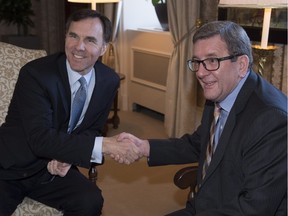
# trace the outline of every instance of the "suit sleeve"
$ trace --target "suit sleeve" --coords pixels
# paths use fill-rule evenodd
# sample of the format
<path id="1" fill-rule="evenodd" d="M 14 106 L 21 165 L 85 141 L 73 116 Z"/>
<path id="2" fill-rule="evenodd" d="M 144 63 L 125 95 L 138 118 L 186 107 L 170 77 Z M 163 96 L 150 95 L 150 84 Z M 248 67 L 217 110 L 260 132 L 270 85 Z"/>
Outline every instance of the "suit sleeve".
<path id="1" fill-rule="evenodd" d="M 166 165 L 173 164 L 180 164 L 193 163 L 198 161 L 200 152 L 200 137 L 199 133 L 201 129 L 200 125 L 197 130 L 191 135 L 187 134 L 183 135 L 181 138 L 159 139 L 149 139 L 150 147 L 150 154 L 148 164 L 150 166 Z"/>

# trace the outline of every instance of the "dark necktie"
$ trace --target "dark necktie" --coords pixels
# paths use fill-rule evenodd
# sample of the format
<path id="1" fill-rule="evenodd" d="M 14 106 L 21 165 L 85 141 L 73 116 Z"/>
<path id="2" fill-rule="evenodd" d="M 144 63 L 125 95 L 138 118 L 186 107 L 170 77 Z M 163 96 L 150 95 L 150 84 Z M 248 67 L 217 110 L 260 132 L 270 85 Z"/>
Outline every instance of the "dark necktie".
<path id="1" fill-rule="evenodd" d="M 86 81 L 84 77 L 81 77 L 78 81 L 80 82 L 80 86 L 76 93 L 72 104 L 72 108 L 71 113 L 69 131 L 67 132 L 71 133 L 77 124 L 81 115 L 85 102 L 87 94 L 87 85 Z"/>
<path id="2" fill-rule="evenodd" d="M 220 108 L 219 104 L 215 104 L 214 111 L 214 118 L 211 125 L 210 130 L 210 136 L 206 151 L 206 158 L 204 162 L 202 173 L 202 178 L 203 180 L 206 174 L 207 169 L 210 164 L 213 154 L 214 145 L 215 143 L 214 138 L 216 127 L 220 114 L 221 106 Z"/>

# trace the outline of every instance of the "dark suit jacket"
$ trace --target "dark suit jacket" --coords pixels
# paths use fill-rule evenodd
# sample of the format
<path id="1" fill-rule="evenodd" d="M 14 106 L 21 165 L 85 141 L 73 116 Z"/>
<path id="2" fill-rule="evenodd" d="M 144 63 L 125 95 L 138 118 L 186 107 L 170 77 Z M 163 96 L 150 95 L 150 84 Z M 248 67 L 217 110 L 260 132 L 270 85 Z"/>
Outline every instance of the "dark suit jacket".
<path id="1" fill-rule="evenodd" d="M 193 210 L 197 216 L 202 216 L 231 215 L 231 216 L 246 215 L 268 216 L 269 215 L 286 215 L 287 181 L 287 97 L 257 74 L 252 71 L 241 89 L 228 117 L 226 124 L 219 141 L 218 146 L 213 157 L 204 180 L 200 179 L 207 146 L 210 126 L 213 116 L 213 104 L 210 100 L 206 102 L 200 127 L 191 135 L 187 134 L 178 139 L 160 140 L 149 140 L 150 144 L 150 151 L 149 164 L 150 166 L 199 162 L 198 183 L 199 189 L 195 199 L 191 201 Z"/>
<path id="2" fill-rule="evenodd" d="M 67 130 L 70 116 L 71 94 L 66 65 L 66 57 L 64 53 L 60 53 L 35 60 L 27 64 L 21 69 L 5 123 L 0 127 L 0 179 L 16 179 L 30 176 L 44 168 L 49 160 L 54 159 L 70 163 L 74 165 L 85 167 L 89 167 L 95 136 L 100 135 L 105 124 L 115 95 L 119 86 L 119 76 L 111 69 L 99 62 L 94 65 L 96 81 L 89 105 L 82 123 L 71 134 L 67 134 Z"/>

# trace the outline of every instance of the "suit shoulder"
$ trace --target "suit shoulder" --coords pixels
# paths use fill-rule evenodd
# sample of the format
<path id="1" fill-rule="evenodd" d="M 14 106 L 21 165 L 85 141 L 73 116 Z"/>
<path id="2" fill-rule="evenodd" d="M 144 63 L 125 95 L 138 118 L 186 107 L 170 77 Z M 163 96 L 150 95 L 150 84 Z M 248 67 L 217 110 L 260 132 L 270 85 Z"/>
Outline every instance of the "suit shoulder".
<path id="1" fill-rule="evenodd" d="M 287 113 L 287 96 L 285 95 L 278 89 L 258 74 L 252 71 L 242 88 L 238 96 L 237 100 L 237 106 L 239 110 L 246 108 L 256 113 L 266 112 L 268 110 L 273 111 L 274 110 L 278 110 L 282 112 Z"/>
<path id="2" fill-rule="evenodd" d="M 287 96 L 277 88 L 266 80 L 264 78 L 260 77 L 258 82 L 258 86 L 255 92 L 255 96 L 262 102 L 264 106 L 275 108 L 283 111 L 287 113 Z"/>
<path id="3" fill-rule="evenodd" d="M 107 78 L 112 79 L 116 82 L 120 82 L 120 78 L 117 72 L 113 69 L 99 61 L 97 61 L 95 65 L 95 69 L 96 73 L 100 73 L 101 75 L 102 76 Z"/>
<path id="4" fill-rule="evenodd" d="M 55 54 L 46 56 L 32 61 L 23 66 L 20 71 L 20 76 L 23 76 L 24 74 L 28 75 L 29 74 L 32 76 L 45 78 L 47 76 L 49 77 L 58 74 L 59 70 L 66 70 L 65 60 L 66 58 L 64 53 L 57 53 Z"/>
<path id="5" fill-rule="evenodd" d="M 27 67 L 42 68 L 50 68 L 54 66 L 57 66 L 56 62 L 63 60 L 65 60 L 65 54 L 61 52 L 57 53 L 54 54 L 50 55 L 49 55 L 39 58 L 27 63 L 24 67 L 27 66 Z"/>

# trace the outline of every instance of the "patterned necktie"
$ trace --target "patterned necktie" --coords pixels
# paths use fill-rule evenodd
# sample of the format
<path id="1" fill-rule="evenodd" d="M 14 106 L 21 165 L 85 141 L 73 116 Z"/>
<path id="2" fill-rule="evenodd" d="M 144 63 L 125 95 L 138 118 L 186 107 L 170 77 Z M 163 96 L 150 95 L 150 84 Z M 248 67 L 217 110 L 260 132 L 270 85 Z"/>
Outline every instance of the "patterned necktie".
<path id="1" fill-rule="evenodd" d="M 86 81 L 84 77 L 81 77 L 78 81 L 80 82 L 80 86 L 76 93 L 73 101 L 71 113 L 69 131 L 67 132 L 71 133 L 77 124 L 81 115 L 85 103 L 87 92 L 87 85 Z"/>
<path id="2" fill-rule="evenodd" d="M 210 136 L 206 151 L 206 158 L 203 166 L 202 175 L 202 179 L 204 179 L 206 172 L 211 161 L 213 155 L 214 143 L 214 138 L 216 127 L 220 114 L 221 106 L 220 108 L 219 104 L 215 103 L 214 112 L 214 118 L 210 128 Z"/>

